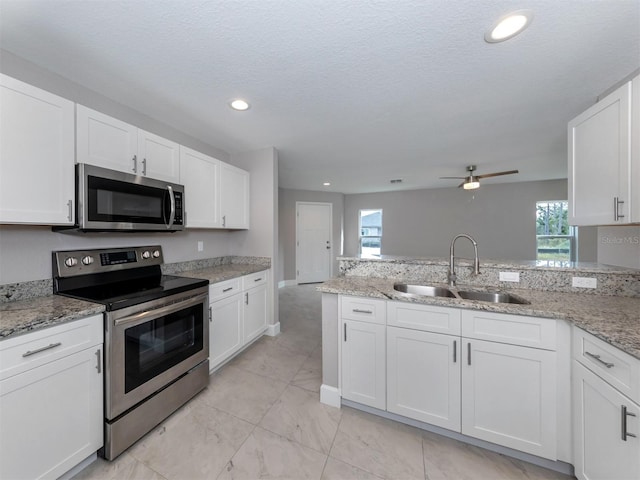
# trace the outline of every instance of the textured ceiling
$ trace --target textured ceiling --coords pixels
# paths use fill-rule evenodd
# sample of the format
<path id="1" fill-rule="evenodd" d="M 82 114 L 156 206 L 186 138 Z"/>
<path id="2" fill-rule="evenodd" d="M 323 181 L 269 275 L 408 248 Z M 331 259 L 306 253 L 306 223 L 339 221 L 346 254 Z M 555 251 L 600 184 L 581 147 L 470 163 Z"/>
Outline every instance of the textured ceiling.
<path id="1" fill-rule="evenodd" d="M 456 186 L 456 180 L 438 180 L 439 176 L 464 174 L 466 164 L 477 164 L 479 174 L 497 170 L 520 169 L 520 175 L 484 180 L 489 183 L 566 178 L 566 122 L 592 103 L 605 90 L 640 66 L 640 0 L 487 1 L 473 0 L 250 0 L 220 1 L 192 0 L 66 1 L 0 0 L 0 47 L 230 153 L 275 146 L 280 154 L 280 187 L 351 193 Z M 535 16 L 530 28 L 506 43 L 487 44 L 483 34 L 499 16 L 520 8 L 532 8 Z M 228 109 L 227 102 L 236 96 L 249 99 L 253 107 L 243 114 Z M 404 183 L 391 186 L 389 180 L 402 177 Z"/>

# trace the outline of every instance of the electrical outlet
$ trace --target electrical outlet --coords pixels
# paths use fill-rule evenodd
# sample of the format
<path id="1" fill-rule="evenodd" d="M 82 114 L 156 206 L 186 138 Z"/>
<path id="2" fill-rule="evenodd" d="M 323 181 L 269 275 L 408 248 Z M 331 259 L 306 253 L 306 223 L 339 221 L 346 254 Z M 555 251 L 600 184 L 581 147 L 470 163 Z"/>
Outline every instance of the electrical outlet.
<path id="1" fill-rule="evenodd" d="M 520 280 L 519 276 L 519 272 L 499 272 L 499 280 L 505 282 L 519 282 Z"/>
<path id="2" fill-rule="evenodd" d="M 202 252 L 204 250 L 204 246 L 203 241 L 198 241 L 197 244 L 197 248 L 198 252 Z"/>
<path id="3" fill-rule="evenodd" d="M 593 277 L 572 277 L 572 287 L 583 288 L 590 288 L 594 289 L 597 288 L 597 278 Z"/>

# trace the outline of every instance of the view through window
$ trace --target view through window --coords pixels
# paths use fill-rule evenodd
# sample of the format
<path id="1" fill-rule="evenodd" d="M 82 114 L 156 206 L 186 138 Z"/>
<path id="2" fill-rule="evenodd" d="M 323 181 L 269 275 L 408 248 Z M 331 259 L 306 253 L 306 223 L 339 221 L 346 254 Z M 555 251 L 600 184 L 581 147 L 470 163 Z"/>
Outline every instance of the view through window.
<path id="1" fill-rule="evenodd" d="M 359 221 L 359 231 L 360 236 L 359 240 L 360 246 L 360 254 L 367 256 L 381 256 L 382 222 L 382 209 L 368 209 L 366 210 L 360 210 Z"/>
<path id="2" fill-rule="evenodd" d="M 542 201 L 536 203 L 536 225 L 537 247 L 537 260 L 556 261 L 575 261 L 575 244 L 574 229 L 568 223 L 568 201 Z"/>

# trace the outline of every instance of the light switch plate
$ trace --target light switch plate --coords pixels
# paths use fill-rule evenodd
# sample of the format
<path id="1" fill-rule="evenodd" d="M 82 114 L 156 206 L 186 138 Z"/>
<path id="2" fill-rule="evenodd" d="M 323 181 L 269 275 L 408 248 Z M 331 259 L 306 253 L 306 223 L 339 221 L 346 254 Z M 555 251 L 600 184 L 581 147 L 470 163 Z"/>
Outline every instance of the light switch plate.
<path id="1" fill-rule="evenodd" d="M 198 241 L 197 244 L 197 248 L 198 252 L 202 252 L 204 250 L 203 241 Z"/>
<path id="2" fill-rule="evenodd" d="M 519 282 L 520 280 L 519 276 L 519 272 L 499 272 L 499 280 L 505 282 Z"/>
<path id="3" fill-rule="evenodd" d="M 572 277 L 572 287 L 583 288 L 590 288 L 594 289 L 597 288 L 597 278 L 593 277 Z"/>

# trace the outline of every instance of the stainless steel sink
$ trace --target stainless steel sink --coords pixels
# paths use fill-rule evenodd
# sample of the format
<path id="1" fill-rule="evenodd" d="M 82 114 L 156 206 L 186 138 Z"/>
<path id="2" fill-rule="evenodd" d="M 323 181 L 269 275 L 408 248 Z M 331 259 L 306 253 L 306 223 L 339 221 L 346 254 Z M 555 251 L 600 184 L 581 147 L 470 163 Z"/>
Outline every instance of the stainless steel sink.
<path id="1" fill-rule="evenodd" d="M 475 300 L 494 303 L 528 304 L 531 303 L 526 300 L 514 295 L 507 293 L 491 292 L 469 291 L 458 291 L 457 293 L 460 298 L 470 300 Z"/>
<path id="2" fill-rule="evenodd" d="M 430 286 L 420 285 L 415 285 L 400 283 L 396 283 L 398 284 L 394 284 L 394 289 L 399 292 L 411 295 L 416 295 L 436 297 L 446 297 L 455 298 L 455 295 L 449 290 L 447 288 Z"/>

